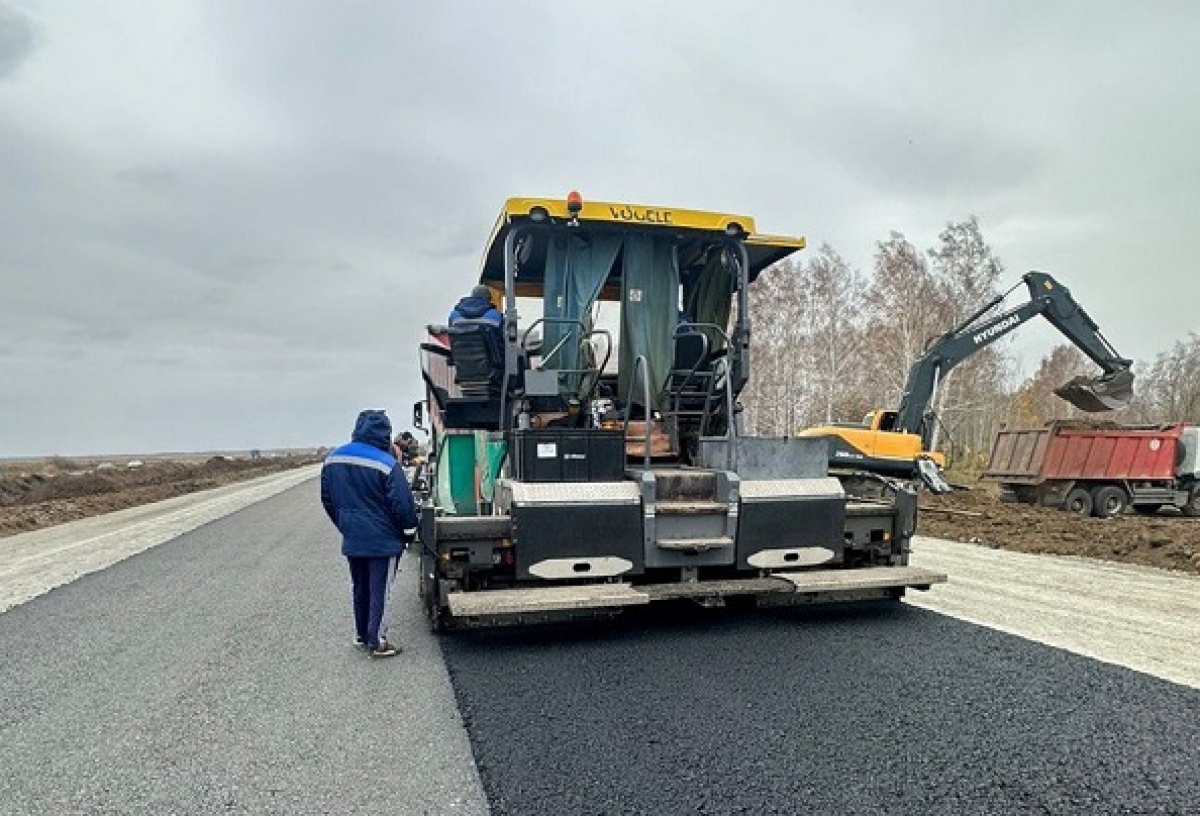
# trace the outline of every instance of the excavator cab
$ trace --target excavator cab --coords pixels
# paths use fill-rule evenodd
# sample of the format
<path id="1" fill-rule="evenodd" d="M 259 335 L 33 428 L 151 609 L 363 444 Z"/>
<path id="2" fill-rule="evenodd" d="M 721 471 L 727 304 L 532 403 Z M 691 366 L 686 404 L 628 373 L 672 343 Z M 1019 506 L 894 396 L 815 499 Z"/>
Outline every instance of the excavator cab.
<path id="1" fill-rule="evenodd" d="M 864 424 L 873 430 L 882 431 L 891 431 L 895 430 L 898 416 L 898 412 L 894 410 L 877 410 L 868 413 L 864 420 Z"/>

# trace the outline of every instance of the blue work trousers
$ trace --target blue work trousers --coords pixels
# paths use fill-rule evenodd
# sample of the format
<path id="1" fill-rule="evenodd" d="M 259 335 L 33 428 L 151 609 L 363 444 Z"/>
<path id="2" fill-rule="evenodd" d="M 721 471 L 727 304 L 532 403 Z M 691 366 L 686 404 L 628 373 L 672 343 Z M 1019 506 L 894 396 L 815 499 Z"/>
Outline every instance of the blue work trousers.
<path id="1" fill-rule="evenodd" d="M 387 608 L 392 586 L 397 571 L 398 557 L 347 557 L 351 577 L 355 627 L 358 639 L 372 649 L 378 648 L 387 640 Z"/>

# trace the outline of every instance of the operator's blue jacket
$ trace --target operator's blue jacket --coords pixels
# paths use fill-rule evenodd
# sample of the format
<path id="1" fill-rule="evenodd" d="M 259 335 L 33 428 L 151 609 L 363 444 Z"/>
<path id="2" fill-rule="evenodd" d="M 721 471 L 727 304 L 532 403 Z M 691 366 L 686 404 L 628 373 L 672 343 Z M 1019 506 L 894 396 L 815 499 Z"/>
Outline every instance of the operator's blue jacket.
<path id="1" fill-rule="evenodd" d="M 408 482 L 391 452 L 391 424 L 384 411 L 363 411 L 359 415 L 351 442 L 336 449 L 325 460 L 321 474 L 321 499 L 326 512 L 342 535 L 342 554 L 353 557 L 398 557 L 417 532 L 418 522 L 415 505 Z"/>
<path id="2" fill-rule="evenodd" d="M 490 301 L 485 298 L 470 295 L 459 300 L 448 317 L 448 325 L 453 326 L 465 319 L 472 320 L 484 320 L 499 326 L 502 322 L 502 315 L 493 305 Z"/>

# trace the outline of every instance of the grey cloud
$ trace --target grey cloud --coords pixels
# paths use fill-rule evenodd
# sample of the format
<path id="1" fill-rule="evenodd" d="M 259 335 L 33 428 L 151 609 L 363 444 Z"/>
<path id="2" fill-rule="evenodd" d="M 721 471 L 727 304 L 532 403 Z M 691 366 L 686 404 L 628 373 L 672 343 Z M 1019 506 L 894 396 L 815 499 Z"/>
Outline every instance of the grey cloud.
<path id="1" fill-rule="evenodd" d="M 132 336 L 130 331 L 125 327 L 109 325 L 91 325 L 87 326 L 79 326 L 66 330 L 61 337 L 66 340 L 90 344 L 104 344 L 128 340 Z"/>
<path id="2" fill-rule="evenodd" d="M 22 13 L 6 5 L 0 4 L 0 81 L 13 78 L 27 58 L 34 52 L 37 39 L 37 29 L 33 20 Z"/>
<path id="3" fill-rule="evenodd" d="M 993 195 L 1030 182 L 1040 174 L 1048 159 L 1046 149 L 1011 133 L 994 131 L 956 116 L 886 107 L 877 102 L 855 106 L 835 103 L 818 112 L 819 121 L 836 121 L 843 124 L 829 131 L 823 145 L 828 156 L 836 157 L 850 176 L 858 176 L 865 185 L 890 194 L 943 195 L 949 192 L 970 191 L 975 195 Z"/>
<path id="4" fill-rule="evenodd" d="M 153 191 L 160 191 L 177 187 L 180 183 L 180 178 L 174 170 L 165 167 L 149 166 L 134 166 L 116 172 L 116 178 L 131 185 Z"/>
<path id="5" fill-rule="evenodd" d="M 815 13 L 797 3 L 766 4 L 733 24 L 691 2 L 505 5 L 485 2 L 442 4 L 197 3 L 185 20 L 172 5 L 113 0 L 101 14 L 88 4 L 47 4 L 32 32 L 33 60 L 0 36 L 0 78 L 22 71 L 0 99 L 0 376 L 8 403 L 24 407 L 0 428 L 0 452 L 253 446 L 340 440 L 359 407 L 386 404 L 398 418 L 421 393 L 416 349 L 426 323 L 440 319 L 470 283 L 502 199 L 517 195 L 561 195 L 576 187 L 587 197 L 749 212 L 765 231 L 804 234 L 867 269 L 874 242 L 897 228 L 927 247 L 945 222 L 976 211 L 1013 271 L 1053 263 L 1126 354 L 1146 358 L 1192 324 L 1186 288 L 1159 309 L 1153 330 L 1104 312 L 1122 286 L 1112 270 L 1153 267 L 1129 298 L 1153 299 L 1191 275 L 1187 248 L 1200 122 L 1179 102 L 1198 63 L 1189 36 L 1200 20 L 1186 3 L 1131 17 L 1120 4 L 1090 3 L 1086 13 L 1046 4 L 974 10 L 967 28 L 956 3 L 830 5 Z M 144 57 L 172 35 L 184 44 L 149 72 Z M 200 134 L 179 125 L 183 113 L 220 125 Z M 81 61 L 93 46 L 111 54 L 80 77 Z"/>

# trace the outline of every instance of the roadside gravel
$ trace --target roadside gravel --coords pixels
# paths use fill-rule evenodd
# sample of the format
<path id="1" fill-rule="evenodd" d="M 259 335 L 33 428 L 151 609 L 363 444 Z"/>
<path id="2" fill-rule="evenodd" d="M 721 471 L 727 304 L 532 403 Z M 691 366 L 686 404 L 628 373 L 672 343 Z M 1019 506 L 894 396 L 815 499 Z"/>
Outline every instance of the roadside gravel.
<path id="1" fill-rule="evenodd" d="M 1077 557 L 1026 554 L 918 536 L 910 563 L 949 574 L 949 581 L 926 592 L 909 592 L 906 603 L 1200 689 L 1200 576 Z"/>

